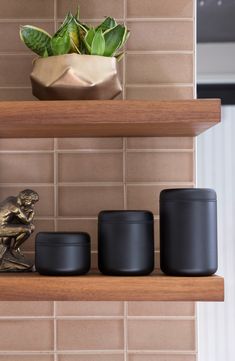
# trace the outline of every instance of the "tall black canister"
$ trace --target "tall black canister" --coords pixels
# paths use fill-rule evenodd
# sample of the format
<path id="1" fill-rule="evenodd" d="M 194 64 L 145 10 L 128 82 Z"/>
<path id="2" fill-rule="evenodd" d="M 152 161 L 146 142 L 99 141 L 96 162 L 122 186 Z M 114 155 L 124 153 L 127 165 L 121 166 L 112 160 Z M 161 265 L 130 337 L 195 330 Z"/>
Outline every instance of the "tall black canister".
<path id="1" fill-rule="evenodd" d="M 217 203 L 215 190 L 207 189 L 194 188 L 192 189 L 169 189 L 163 190 L 160 194 L 160 267 L 163 272 L 170 275 L 195 276 L 203 276 L 210 275 L 216 272 L 217 268 Z"/>

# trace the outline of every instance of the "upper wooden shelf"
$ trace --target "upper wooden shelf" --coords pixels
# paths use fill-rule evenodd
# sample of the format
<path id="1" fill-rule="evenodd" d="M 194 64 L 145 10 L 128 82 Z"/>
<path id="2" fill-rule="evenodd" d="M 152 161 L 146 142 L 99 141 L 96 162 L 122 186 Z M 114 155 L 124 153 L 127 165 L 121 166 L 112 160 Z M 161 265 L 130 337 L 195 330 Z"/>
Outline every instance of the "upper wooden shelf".
<path id="1" fill-rule="evenodd" d="M 103 301 L 113 301 L 117 300 L 128 301 L 224 301 L 224 283 L 223 278 L 218 276 L 202 277 L 172 277 L 159 274 L 154 274 L 150 276 L 140 277 L 118 277 L 104 276 L 100 274 L 90 274 L 83 276 L 65 277 L 55 276 L 57 277 L 41 276 L 36 273 L 11 274 L 7 273 L 0 275 L 0 300 L 11 301 L 42 300 L 66 300 Z"/>
<path id="2" fill-rule="evenodd" d="M 29 138 L 72 137 L 114 137 L 171 136 L 196 136 L 214 125 L 220 122 L 220 100 L 212 100 L 203 99 L 199 100 L 155 101 L 116 100 L 110 101 L 22 101 L 0 102 L 0 138 Z"/>

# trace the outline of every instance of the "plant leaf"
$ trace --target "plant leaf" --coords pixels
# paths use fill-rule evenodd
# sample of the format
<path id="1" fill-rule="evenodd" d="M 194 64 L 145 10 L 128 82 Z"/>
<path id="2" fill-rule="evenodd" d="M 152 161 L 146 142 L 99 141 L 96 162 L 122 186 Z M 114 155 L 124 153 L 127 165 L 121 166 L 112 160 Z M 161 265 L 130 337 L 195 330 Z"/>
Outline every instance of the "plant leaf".
<path id="1" fill-rule="evenodd" d="M 125 27 L 125 32 L 123 37 L 122 42 L 119 48 L 119 49 L 123 47 L 127 41 L 130 35 L 130 31 Z"/>
<path id="2" fill-rule="evenodd" d="M 42 57 L 47 58 L 48 56 L 48 52 L 46 48 L 45 49 L 45 50 Z"/>
<path id="3" fill-rule="evenodd" d="M 73 16 L 67 25 L 67 31 L 69 35 L 70 38 L 71 48 L 70 50 L 73 52 L 74 50 L 75 52 L 78 47 L 79 49 L 79 42 L 80 38 L 79 33 L 79 29 L 77 25 L 76 21 L 74 17 Z"/>
<path id="4" fill-rule="evenodd" d="M 106 18 L 101 24 L 96 27 L 96 30 L 102 29 L 103 32 L 116 26 L 117 26 L 117 24 L 114 18 L 108 17 L 106 17 Z"/>
<path id="5" fill-rule="evenodd" d="M 88 25 L 82 23 L 78 20 L 75 18 L 74 18 L 76 22 L 76 23 L 80 30 L 81 30 L 86 34 L 89 30 L 90 29 Z"/>
<path id="6" fill-rule="evenodd" d="M 71 41 L 73 48 L 76 50 L 73 52 L 76 52 L 81 55 L 81 53 L 79 49 L 76 45 L 77 44 L 73 43 L 73 39 L 71 37 L 70 39 L 70 43 Z"/>
<path id="7" fill-rule="evenodd" d="M 76 20 L 79 20 L 80 16 L 80 7 L 78 3 L 77 10 L 75 16 L 74 16 Z"/>
<path id="8" fill-rule="evenodd" d="M 95 29 L 92 27 L 91 27 L 85 36 L 83 40 L 87 50 L 90 55 L 91 52 L 91 48 L 92 44 L 95 34 Z"/>
<path id="9" fill-rule="evenodd" d="M 75 49 L 78 48 L 79 48 L 79 37 L 80 39 L 79 33 L 79 29 L 77 23 L 77 21 L 70 11 L 66 16 L 62 24 L 57 31 L 54 36 L 64 36 L 64 34 L 67 30 L 68 35 L 69 33 L 71 47 L 70 48 L 70 52 L 74 52 L 78 51 Z"/>
<path id="10" fill-rule="evenodd" d="M 65 27 L 62 32 L 62 29 L 54 35 L 51 40 L 51 47 L 54 55 L 61 55 L 69 53 L 71 45 L 70 42 L 70 38 L 68 33 L 66 27 Z"/>
<path id="11" fill-rule="evenodd" d="M 105 48 L 105 41 L 104 36 L 101 29 L 99 29 L 95 34 L 92 42 L 91 49 L 91 55 L 98 55 L 102 56 L 104 54 Z"/>
<path id="12" fill-rule="evenodd" d="M 117 54 L 116 53 L 115 58 L 116 58 L 118 62 L 124 57 L 124 52 L 122 52 Z"/>
<path id="13" fill-rule="evenodd" d="M 125 27 L 121 25 L 117 25 L 117 26 L 109 30 L 104 33 L 105 43 L 105 47 L 104 56 L 113 56 L 115 53 L 120 47 L 123 41 L 123 37 L 125 33 Z"/>
<path id="14" fill-rule="evenodd" d="M 33 26 L 27 25 L 20 27 L 20 37 L 26 46 L 38 55 L 43 57 L 46 49 L 49 55 L 50 53 L 50 46 L 51 36 L 47 32 L 42 29 Z"/>

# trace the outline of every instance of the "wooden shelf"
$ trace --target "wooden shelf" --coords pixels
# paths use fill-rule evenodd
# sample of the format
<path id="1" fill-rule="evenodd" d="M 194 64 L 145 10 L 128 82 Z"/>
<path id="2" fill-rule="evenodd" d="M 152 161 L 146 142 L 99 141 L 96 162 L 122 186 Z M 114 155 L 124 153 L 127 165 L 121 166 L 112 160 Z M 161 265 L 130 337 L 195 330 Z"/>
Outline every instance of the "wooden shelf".
<path id="1" fill-rule="evenodd" d="M 145 277 L 116 277 L 104 276 L 100 274 L 89 274 L 84 276 L 64 277 L 57 277 L 41 276 L 36 273 L 12 274 L 6 273 L 0 275 L 0 300 L 10 301 L 31 300 L 74 300 L 99 301 L 103 300 L 108 301 L 116 300 L 131 301 L 135 300 L 142 301 L 224 301 L 224 283 L 223 278 L 218 276 L 202 277 L 172 277 L 159 274 L 155 274 Z"/>
<path id="2" fill-rule="evenodd" d="M 212 100 L 203 99 L 199 100 L 157 101 L 116 100 L 112 101 L 18 101 L 0 102 L 0 138 L 23 138 L 78 137 L 115 137 L 124 136 L 128 137 L 132 136 L 136 137 L 143 136 L 196 136 L 214 125 L 220 122 L 220 100 Z"/>

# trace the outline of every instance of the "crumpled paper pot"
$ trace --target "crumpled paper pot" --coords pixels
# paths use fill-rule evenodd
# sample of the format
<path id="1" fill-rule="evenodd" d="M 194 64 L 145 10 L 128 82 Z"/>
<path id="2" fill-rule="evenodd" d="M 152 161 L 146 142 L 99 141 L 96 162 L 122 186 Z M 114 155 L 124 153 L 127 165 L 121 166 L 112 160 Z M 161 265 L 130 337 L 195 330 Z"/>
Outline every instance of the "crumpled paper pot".
<path id="1" fill-rule="evenodd" d="M 67 54 L 65 55 L 53 56 L 46 58 L 39 58 L 34 61 L 32 72 L 30 76 L 32 85 L 32 91 L 34 96 L 41 100 L 89 100 L 94 99 L 99 100 L 112 99 L 116 97 L 122 90 L 117 71 L 117 62 L 116 58 L 91 55 Z"/>

